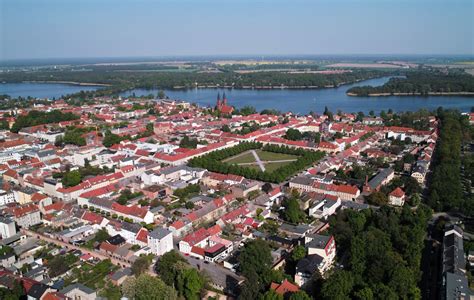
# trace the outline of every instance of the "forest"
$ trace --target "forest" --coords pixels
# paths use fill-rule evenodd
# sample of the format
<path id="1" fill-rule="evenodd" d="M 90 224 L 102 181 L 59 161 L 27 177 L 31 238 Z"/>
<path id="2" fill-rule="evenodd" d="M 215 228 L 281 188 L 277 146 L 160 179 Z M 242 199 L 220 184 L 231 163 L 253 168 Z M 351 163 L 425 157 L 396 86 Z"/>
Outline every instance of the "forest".
<path id="1" fill-rule="evenodd" d="M 344 265 L 344 269 L 335 268 L 327 279 L 323 282 L 317 298 L 328 299 L 421 299 L 420 291 L 417 285 L 421 278 L 420 264 L 426 231 L 427 222 L 431 215 L 431 211 L 426 205 L 421 205 L 414 211 L 407 205 L 401 210 L 384 206 L 377 210 L 369 209 L 361 211 L 345 210 L 330 218 L 330 227 L 329 231 L 336 239 L 338 263 Z"/>
<path id="2" fill-rule="evenodd" d="M 465 73 L 455 72 L 451 72 L 446 74 L 440 71 L 417 71 L 415 72 L 407 72 L 406 77 L 393 77 L 388 82 L 381 86 L 362 86 L 350 88 L 347 92 L 349 95 L 360 96 L 366 96 L 378 94 L 391 94 L 400 93 L 412 95 L 430 95 L 434 93 L 463 93 L 465 92 L 474 93 L 474 76 Z"/>
<path id="3" fill-rule="evenodd" d="M 429 196 L 427 198 L 427 204 L 437 211 L 461 211 L 471 217 L 474 213 L 474 204 L 472 200 L 472 195 L 466 197 L 463 192 L 463 187 L 461 175 L 461 167 L 462 163 L 461 152 L 462 141 L 471 141 L 473 133 L 467 118 L 455 111 L 438 109 L 438 115 L 440 122 L 439 142 L 437 144 L 432 164 L 433 171 L 430 180 Z"/>
<path id="4" fill-rule="evenodd" d="M 67 121 L 75 120 L 79 119 L 79 116 L 69 112 L 68 113 L 64 113 L 58 110 L 54 110 L 49 112 L 45 112 L 33 110 L 26 115 L 17 116 L 16 120 L 11 129 L 11 132 L 18 133 L 21 129 L 33 126 L 60 122 Z"/>
<path id="5" fill-rule="evenodd" d="M 103 69 L 97 69 L 81 72 L 74 72 L 62 70 L 56 71 L 12 72 L 0 74 L 0 82 L 13 83 L 27 81 L 65 81 L 85 83 L 96 83 L 109 85 L 95 91 L 81 92 L 74 95 L 80 98 L 86 98 L 94 96 L 115 95 L 126 90 L 137 88 L 142 88 L 146 89 L 159 88 L 163 89 L 205 87 L 223 86 L 236 88 L 249 87 L 302 87 L 321 88 L 340 85 L 387 75 L 385 71 L 371 70 L 360 70 L 339 74 L 294 74 L 279 72 L 264 72 L 241 74 L 230 71 L 213 73 L 189 72 L 146 72 L 122 71 Z"/>

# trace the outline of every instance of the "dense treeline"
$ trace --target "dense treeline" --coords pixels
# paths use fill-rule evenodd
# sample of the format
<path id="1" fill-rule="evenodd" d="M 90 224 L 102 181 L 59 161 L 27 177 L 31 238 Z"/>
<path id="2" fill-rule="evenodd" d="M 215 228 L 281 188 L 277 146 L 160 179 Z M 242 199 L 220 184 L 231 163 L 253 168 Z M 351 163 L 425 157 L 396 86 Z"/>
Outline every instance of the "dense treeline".
<path id="1" fill-rule="evenodd" d="M 37 111 L 33 110 L 26 115 L 21 115 L 16 118 L 16 120 L 11 129 L 12 132 L 17 133 L 23 128 L 39 125 L 45 124 L 56 123 L 64 121 L 68 121 L 75 120 L 79 119 L 79 116 L 69 112 L 67 113 L 63 113 L 59 110 L 55 110 L 48 112 Z"/>
<path id="2" fill-rule="evenodd" d="M 262 72 L 246 74 L 240 74 L 232 72 L 212 73 L 184 72 L 124 72 L 99 70 L 81 72 L 59 71 L 29 72 L 13 72 L 0 74 L 0 81 L 9 82 L 36 81 L 65 81 L 85 83 L 98 83 L 111 85 L 94 91 L 78 93 L 77 96 L 83 98 L 93 96 L 112 95 L 128 89 L 139 88 L 151 89 L 156 88 L 170 89 L 175 88 L 192 88 L 198 86 L 227 86 L 237 88 L 256 86 L 269 87 L 269 86 L 308 87 L 320 88 L 339 85 L 387 75 L 383 71 L 369 70 L 360 70 L 339 74 L 293 74 L 277 72 Z"/>
<path id="3" fill-rule="evenodd" d="M 201 167 L 213 172 L 239 175 L 249 179 L 254 179 L 269 182 L 279 183 L 324 157 L 324 153 L 292 148 L 284 146 L 270 145 L 262 146 L 262 144 L 257 142 L 243 142 L 236 146 L 231 148 L 216 151 L 200 157 L 194 158 L 189 161 L 189 165 L 193 167 Z M 262 171 L 221 161 L 225 159 L 249 150 L 260 148 L 265 151 L 294 155 L 299 156 L 297 160 L 279 168 L 272 172 Z"/>
<path id="4" fill-rule="evenodd" d="M 367 96 L 371 94 L 390 93 L 388 94 L 398 93 L 402 93 L 426 95 L 433 93 L 449 93 L 474 92 L 474 76 L 462 73 L 453 73 L 445 74 L 441 72 L 420 72 L 408 73 L 405 78 L 396 77 L 392 78 L 386 83 L 384 85 L 375 87 L 371 86 L 367 86 L 353 87 L 346 92 L 360 96 Z"/>
<path id="5" fill-rule="evenodd" d="M 465 134 L 469 135 L 468 131 L 469 127 L 468 120 L 457 112 L 439 110 L 438 115 L 440 122 L 439 140 L 435 152 L 433 160 L 433 170 L 430 182 L 429 196 L 426 202 L 437 211 L 459 210 L 466 214 L 472 215 L 474 212 L 474 204 L 469 197 L 463 197 L 463 186 L 461 180 L 461 145 Z"/>
<path id="6" fill-rule="evenodd" d="M 406 206 L 401 210 L 384 206 L 377 210 L 368 209 L 359 212 L 351 210 L 345 210 L 330 218 L 330 233 L 334 235 L 338 249 L 338 257 L 345 269 L 335 269 L 328 279 L 324 282 L 319 296 L 325 299 L 420 299 L 421 295 L 417 283 L 421 279 L 420 264 L 427 222 L 431 215 L 431 210 L 422 204 L 415 211 Z"/>

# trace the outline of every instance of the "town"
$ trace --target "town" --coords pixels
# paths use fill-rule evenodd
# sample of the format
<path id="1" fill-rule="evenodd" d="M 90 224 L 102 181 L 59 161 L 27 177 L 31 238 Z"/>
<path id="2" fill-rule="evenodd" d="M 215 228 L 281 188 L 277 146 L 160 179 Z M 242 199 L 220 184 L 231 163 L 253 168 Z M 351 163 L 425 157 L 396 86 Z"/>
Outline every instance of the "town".
<path id="1" fill-rule="evenodd" d="M 429 185 L 437 187 L 437 194 L 450 188 L 436 182 L 436 154 L 451 155 L 440 137 L 452 118 L 449 112 L 429 112 L 397 113 L 390 110 L 370 114 L 326 111 L 322 114 L 301 115 L 270 110 L 258 112 L 251 107 L 236 108 L 225 94 L 217 94 L 214 106 L 204 107 L 167 97 L 162 93 L 157 97 L 98 97 L 78 105 L 65 98 L 54 101 L 38 101 L 28 107 L 1 110 L 0 153 L 0 299 L 17 299 L 26 295 L 30 299 L 146 299 L 146 293 L 158 293 L 165 299 L 259 299 L 344 299 L 348 298 L 363 299 L 417 299 L 428 292 L 448 300 L 470 296 L 470 266 L 474 266 L 474 251 L 467 255 L 463 246 L 464 232 L 456 218 L 432 215 L 432 209 L 443 210 Z M 440 254 L 427 263 L 422 253 L 426 247 Z M 463 115 L 472 128 L 474 117 L 472 113 Z M 427 237 L 428 222 L 434 232 Z M 472 155 L 472 145 L 463 155 Z M 467 216 L 470 207 L 461 204 Z M 472 165 L 464 173 L 467 181 Z"/>

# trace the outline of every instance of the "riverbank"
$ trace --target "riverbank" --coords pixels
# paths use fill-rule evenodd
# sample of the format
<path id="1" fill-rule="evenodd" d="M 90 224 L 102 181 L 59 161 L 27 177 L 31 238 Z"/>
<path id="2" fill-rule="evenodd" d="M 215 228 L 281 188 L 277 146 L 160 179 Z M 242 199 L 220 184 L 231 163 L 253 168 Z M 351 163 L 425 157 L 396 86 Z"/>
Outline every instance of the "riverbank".
<path id="1" fill-rule="evenodd" d="M 112 86 L 111 84 L 91 83 L 79 82 L 69 81 L 24 81 L 21 83 L 42 83 L 61 84 L 65 84 L 81 86 L 101 86 L 105 87 Z"/>
<path id="2" fill-rule="evenodd" d="M 354 93 L 347 92 L 346 94 L 349 96 L 354 97 L 378 97 L 399 96 L 463 96 L 474 97 L 474 92 L 430 92 L 426 94 L 420 93 L 370 93 L 367 95 L 361 95 Z"/>

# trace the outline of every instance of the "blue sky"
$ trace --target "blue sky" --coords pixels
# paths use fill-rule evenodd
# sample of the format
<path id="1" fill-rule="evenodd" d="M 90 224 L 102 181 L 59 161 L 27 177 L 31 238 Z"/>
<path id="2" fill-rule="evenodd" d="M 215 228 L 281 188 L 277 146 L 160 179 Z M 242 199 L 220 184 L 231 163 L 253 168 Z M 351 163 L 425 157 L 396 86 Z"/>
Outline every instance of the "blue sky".
<path id="1" fill-rule="evenodd" d="M 268 1 L 234 0 L 170 1 L 130 0 L 0 0 L 0 60 L 28 58 L 113 57 L 180 55 L 325 54 L 474 54 L 474 0 L 411 0 L 403 1 L 381 0 L 276 0 Z"/>

